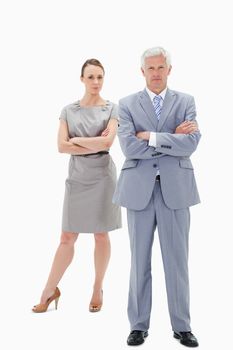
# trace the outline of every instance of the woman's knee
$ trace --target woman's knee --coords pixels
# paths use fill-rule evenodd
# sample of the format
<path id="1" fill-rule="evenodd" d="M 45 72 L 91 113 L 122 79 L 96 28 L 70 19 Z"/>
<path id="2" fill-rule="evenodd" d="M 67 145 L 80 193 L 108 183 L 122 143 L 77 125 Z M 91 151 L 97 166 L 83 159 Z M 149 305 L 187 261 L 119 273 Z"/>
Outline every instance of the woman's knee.
<path id="1" fill-rule="evenodd" d="M 96 243 L 107 242 L 109 241 L 109 237 L 108 233 L 96 233 L 94 234 L 95 240 Z"/>
<path id="2" fill-rule="evenodd" d="M 67 232 L 62 232 L 60 241 L 62 245 L 63 244 L 66 244 L 73 245 L 76 241 L 78 237 L 78 234 L 77 233 Z"/>

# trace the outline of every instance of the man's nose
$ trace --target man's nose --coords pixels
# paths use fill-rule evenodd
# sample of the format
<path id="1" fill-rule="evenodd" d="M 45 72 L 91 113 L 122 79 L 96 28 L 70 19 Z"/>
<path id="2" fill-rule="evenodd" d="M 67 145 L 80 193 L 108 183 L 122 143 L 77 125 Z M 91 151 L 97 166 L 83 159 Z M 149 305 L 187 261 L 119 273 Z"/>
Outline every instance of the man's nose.
<path id="1" fill-rule="evenodd" d="M 153 77 L 156 78 L 160 78 L 160 76 L 159 72 L 154 72 Z"/>

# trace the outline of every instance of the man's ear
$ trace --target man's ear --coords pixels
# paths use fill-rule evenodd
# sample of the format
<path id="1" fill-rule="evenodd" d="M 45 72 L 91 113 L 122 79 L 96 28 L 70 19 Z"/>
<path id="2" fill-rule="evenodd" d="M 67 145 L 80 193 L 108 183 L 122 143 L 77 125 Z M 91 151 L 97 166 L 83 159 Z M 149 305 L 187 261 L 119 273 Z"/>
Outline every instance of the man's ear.
<path id="1" fill-rule="evenodd" d="M 141 67 L 141 71 L 144 77 L 145 75 L 145 73 L 143 72 L 145 72 L 143 68 L 144 67 Z"/>

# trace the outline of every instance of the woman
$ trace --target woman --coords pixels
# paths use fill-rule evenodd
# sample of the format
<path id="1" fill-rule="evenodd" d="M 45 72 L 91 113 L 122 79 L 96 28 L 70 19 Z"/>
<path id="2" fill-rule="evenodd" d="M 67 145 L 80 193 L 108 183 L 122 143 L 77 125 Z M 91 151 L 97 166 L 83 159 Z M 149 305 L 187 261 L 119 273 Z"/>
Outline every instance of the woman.
<path id="1" fill-rule="evenodd" d="M 108 232 L 121 227 L 121 215 L 120 208 L 112 203 L 112 197 L 116 182 L 116 170 L 114 162 L 109 154 L 109 150 L 114 140 L 117 131 L 118 123 L 117 105 L 103 99 L 100 94 L 103 83 L 105 71 L 101 63 L 95 59 L 89 59 L 84 64 L 81 71 L 81 80 L 85 86 L 85 93 L 82 99 L 63 108 L 60 118 L 60 123 L 58 135 L 58 152 L 70 154 L 69 174 L 67 179 L 63 209 L 62 231 L 60 243 L 55 256 L 49 276 L 41 297 L 40 304 L 36 305 L 32 310 L 37 313 L 46 311 L 50 303 L 54 300 L 56 308 L 60 296 L 60 292 L 57 286 L 65 271 L 71 262 L 74 254 L 74 244 L 78 237 L 79 233 L 94 233 L 95 243 L 94 257 L 95 269 L 95 278 L 92 296 L 88 310 L 92 312 L 100 311 L 103 300 L 103 293 L 102 289 L 103 281 L 110 257 L 110 244 Z"/>

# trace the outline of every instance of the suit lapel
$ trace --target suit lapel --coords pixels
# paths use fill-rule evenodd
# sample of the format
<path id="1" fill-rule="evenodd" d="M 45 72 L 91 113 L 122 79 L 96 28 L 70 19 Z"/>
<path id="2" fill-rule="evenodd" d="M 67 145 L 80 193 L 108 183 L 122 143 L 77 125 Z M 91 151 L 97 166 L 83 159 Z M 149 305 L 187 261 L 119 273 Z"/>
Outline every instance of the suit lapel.
<path id="1" fill-rule="evenodd" d="M 162 128 L 169 114 L 174 103 L 176 99 L 176 96 L 174 92 L 168 89 L 167 90 L 163 104 L 163 106 L 161 112 L 160 118 L 158 124 L 157 131 L 160 131 Z"/>
<path id="2" fill-rule="evenodd" d="M 140 104 L 147 116 L 150 121 L 155 129 L 156 131 L 158 126 L 158 121 L 155 114 L 155 111 L 149 96 L 145 89 L 140 93 L 139 98 L 139 100 Z"/>

